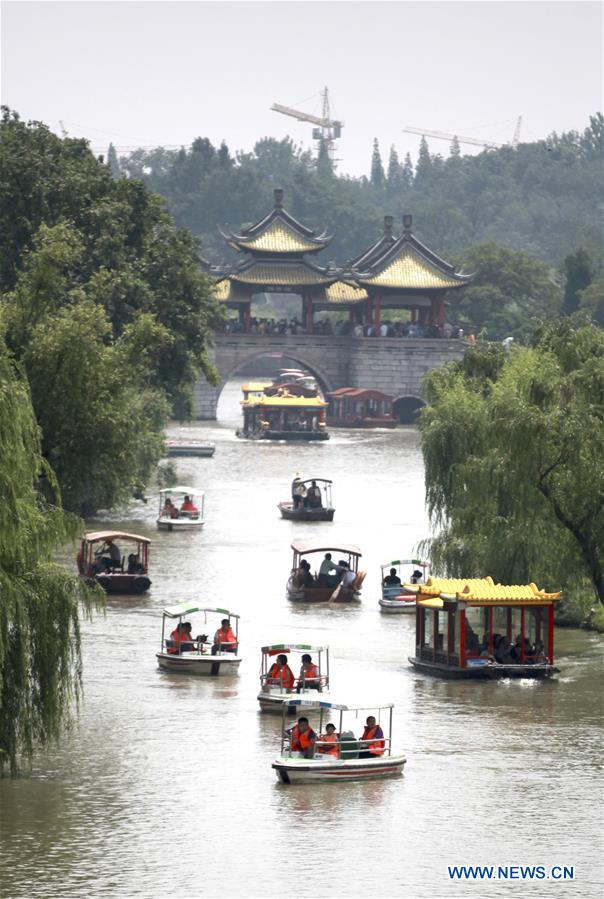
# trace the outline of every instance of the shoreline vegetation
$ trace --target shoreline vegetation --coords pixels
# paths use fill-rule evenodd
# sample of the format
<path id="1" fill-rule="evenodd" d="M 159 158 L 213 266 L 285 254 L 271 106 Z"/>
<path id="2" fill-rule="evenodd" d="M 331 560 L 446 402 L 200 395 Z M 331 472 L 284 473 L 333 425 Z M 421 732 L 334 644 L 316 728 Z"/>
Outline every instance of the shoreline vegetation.
<path id="1" fill-rule="evenodd" d="M 103 609 L 103 597 L 53 561 L 58 548 L 82 530 L 82 517 L 141 495 L 163 453 L 163 429 L 171 414 L 182 420 L 190 413 L 192 386 L 201 371 L 213 383 L 217 378 L 209 356 L 212 332 L 225 328 L 226 316 L 200 263 L 200 241 L 187 227 L 202 233 L 205 221 L 246 220 L 262 207 L 275 177 L 292 186 L 295 215 L 321 220 L 341 235 L 340 253 L 349 255 L 366 244 L 385 208 L 409 206 L 436 248 L 461 251 L 478 269 L 477 279 L 454 303 L 451 315 L 478 338 L 461 363 L 431 372 L 426 382 L 428 404 L 420 419 L 429 511 L 440 533 L 430 547 L 437 569 L 469 575 L 489 573 L 500 580 L 564 589 L 567 621 L 604 630 L 604 583 L 602 578 L 604 449 L 604 294 L 594 172 L 601 157 L 602 116 L 594 116 L 584 134 L 553 136 L 550 141 L 471 158 L 432 158 L 425 147 L 414 170 L 392 158 L 386 176 L 374 160 L 370 179 L 341 178 L 293 148 L 291 141 L 261 141 L 253 153 L 235 157 L 201 139 L 173 157 L 158 149 L 149 173 L 150 154 L 132 154 L 129 165 L 96 159 L 85 140 L 58 137 L 40 122 L 24 122 L 4 107 L 0 127 L 3 178 L 0 187 L 0 216 L 4 237 L 0 253 L 0 771 L 15 775 L 36 749 L 56 740 L 68 725 L 81 692 L 80 617 Z M 501 227 L 512 199 L 492 194 L 489 171 L 499 160 L 511 177 L 520 165 L 526 179 L 542 178 L 549 197 L 570 197 L 576 208 L 563 227 L 538 228 L 533 215 L 527 226 L 546 242 L 522 247 Z M 475 174 L 480 208 L 470 229 L 455 225 L 456 198 L 448 192 L 458 166 L 466 178 Z M 160 163 L 181 177 L 178 196 L 157 196 Z M 506 352 L 496 340 L 516 336 L 516 343 Z M 498 210 L 496 220 L 484 220 L 485 209 Z"/>

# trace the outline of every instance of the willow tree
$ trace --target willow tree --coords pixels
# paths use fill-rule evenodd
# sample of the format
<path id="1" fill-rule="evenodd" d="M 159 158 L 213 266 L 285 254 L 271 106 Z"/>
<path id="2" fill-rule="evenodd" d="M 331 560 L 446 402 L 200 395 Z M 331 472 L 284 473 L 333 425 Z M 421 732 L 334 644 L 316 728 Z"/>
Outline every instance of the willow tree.
<path id="1" fill-rule="evenodd" d="M 531 346 L 506 352 L 500 347 L 468 349 L 463 361 L 429 374 L 427 381 L 428 406 L 423 412 L 419 425 L 426 470 L 426 494 L 430 516 L 438 532 L 431 548 L 436 567 L 458 577 L 490 575 L 503 582 L 538 582 L 547 587 L 561 586 L 571 592 L 588 584 L 604 605 L 604 332 L 592 326 L 575 328 L 567 321 L 546 327 Z"/>
<path id="2" fill-rule="evenodd" d="M 19 761 L 31 758 L 34 749 L 58 738 L 62 730 L 69 722 L 73 701 L 79 698 L 81 686 L 79 607 L 89 611 L 100 602 L 98 595 L 52 560 L 56 549 L 76 532 L 78 520 L 63 513 L 57 498 L 52 504 L 47 497 L 58 495 L 54 476 L 41 455 L 40 437 L 26 381 L 15 368 L 0 335 L 0 772 L 17 773 Z"/>

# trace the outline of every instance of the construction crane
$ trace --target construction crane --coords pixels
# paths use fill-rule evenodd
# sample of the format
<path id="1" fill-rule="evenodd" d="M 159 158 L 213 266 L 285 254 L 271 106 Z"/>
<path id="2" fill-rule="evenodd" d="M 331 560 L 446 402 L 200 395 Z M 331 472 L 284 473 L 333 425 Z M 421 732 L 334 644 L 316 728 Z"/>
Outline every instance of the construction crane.
<path id="1" fill-rule="evenodd" d="M 497 149 L 506 146 L 510 146 L 516 150 L 519 142 L 520 130 L 522 122 L 522 117 L 520 116 L 517 121 L 513 137 L 511 143 L 503 143 L 470 137 L 464 137 L 450 133 L 446 133 L 408 126 L 403 129 L 403 132 L 421 135 L 424 137 L 429 137 L 446 140 L 456 140 L 461 144 L 468 144 L 477 146 L 481 146 L 486 149 Z"/>
<path id="2" fill-rule="evenodd" d="M 343 125 L 342 121 L 332 120 L 330 110 L 328 89 L 326 86 L 321 94 L 322 100 L 322 116 L 318 116 L 294 109 L 290 107 L 275 103 L 270 107 L 274 111 L 294 118 L 299 121 L 308 122 L 316 126 L 312 132 L 313 139 L 318 142 L 318 148 L 319 154 L 324 145 L 332 163 L 336 163 L 335 154 L 335 140 L 340 138 Z"/>

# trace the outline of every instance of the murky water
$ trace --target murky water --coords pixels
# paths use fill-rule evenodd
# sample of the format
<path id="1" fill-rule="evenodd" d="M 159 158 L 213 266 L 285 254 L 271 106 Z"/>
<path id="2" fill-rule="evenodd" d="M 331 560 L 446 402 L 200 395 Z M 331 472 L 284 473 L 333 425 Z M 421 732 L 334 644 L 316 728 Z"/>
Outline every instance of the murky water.
<path id="1" fill-rule="evenodd" d="M 0 896 L 23 897 L 346 895 L 419 897 L 509 895 L 510 885 L 449 882 L 447 864 L 574 864 L 575 883 L 522 883 L 511 888 L 533 896 L 600 896 L 602 888 L 601 729 L 602 724 L 600 638 L 578 631 L 557 631 L 557 661 L 563 672 L 554 682 L 456 683 L 427 678 L 410 670 L 406 660 L 413 647 L 413 621 L 403 616 L 382 616 L 377 607 L 380 562 L 407 554 L 428 529 L 424 508 L 422 463 L 416 432 L 334 432 L 327 444 L 298 446 L 236 440 L 238 385 L 229 385 L 221 402 L 222 422 L 196 425 L 190 433 L 217 442 L 215 458 L 179 460 L 180 481 L 204 488 L 207 496 L 207 523 L 202 533 L 173 534 L 155 531 L 156 498 L 104 521 L 152 536 L 151 591 L 144 597 L 108 600 L 107 616 L 84 626 L 85 698 L 78 726 L 59 749 L 37 759 L 32 776 L 0 782 Z M 286 787 L 278 784 L 269 764 L 279 747 L 280 719 L 258 713 L 259 645 L 280 641 L 327 642 L 331 647 L 333 692 L 352 701 L 367 692 L 396 702 L 394 742 L 409 758 L 403 777 L 387 782 Z M 163 607 L 185 599 L 224 606 L 240 613 L 243 662 L 238 676 L 213 680 L 160 673 L 156 667 Z M 359 607 L 293 607 L 284 596 L 292 536 L 319 534 L 360 544 L 368 575 Z M 276 508 L 295 472 L 334 478 L 335 523 L 303 526 L 281 520 Z"/>

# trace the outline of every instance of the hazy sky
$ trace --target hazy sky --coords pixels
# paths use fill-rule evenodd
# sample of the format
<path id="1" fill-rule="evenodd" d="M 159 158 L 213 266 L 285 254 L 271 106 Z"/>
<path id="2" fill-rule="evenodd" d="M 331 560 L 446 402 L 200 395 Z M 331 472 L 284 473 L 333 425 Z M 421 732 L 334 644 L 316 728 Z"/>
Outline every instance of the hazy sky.
<path id="1" fill-rule="evenodd" d="M 224 138 L 231 149 L 250 149 L 257 137 L 291 135 L 298 143 L 311 144 L 311 126 L 270 111 L 273 101 L 319 114 L 321 89 L 328 84 L 335 114 L 345 122 L 339 145 L 340 171 L 356 175 L 368 173 L 373 136 L 378 137 L 385 160 L 391 144 L 415 156 L 419 138 L 401 132 L 405 124 L 499 141 L 511 140 L 518 115 L 523 115 L 522 140 L 536 140 L 555 130 L 584 129 L 590 114 L 602 108 L 602 4 L 598 2 L 492 2 L 485 0 L 474 2 L 308 2 L 194 2 L 83 2 L 2 2 L 2 100 L 24 118 L 42 120 L 58 132 L 61 120 L 70 135 L 87 137 L 101 153 L 111 140 L 119 147 L 189 144 L 196 136 L 207 136 L 217 144 Z M 430 140 L 431 150 L 448 153 L 447 142 Z"/>

